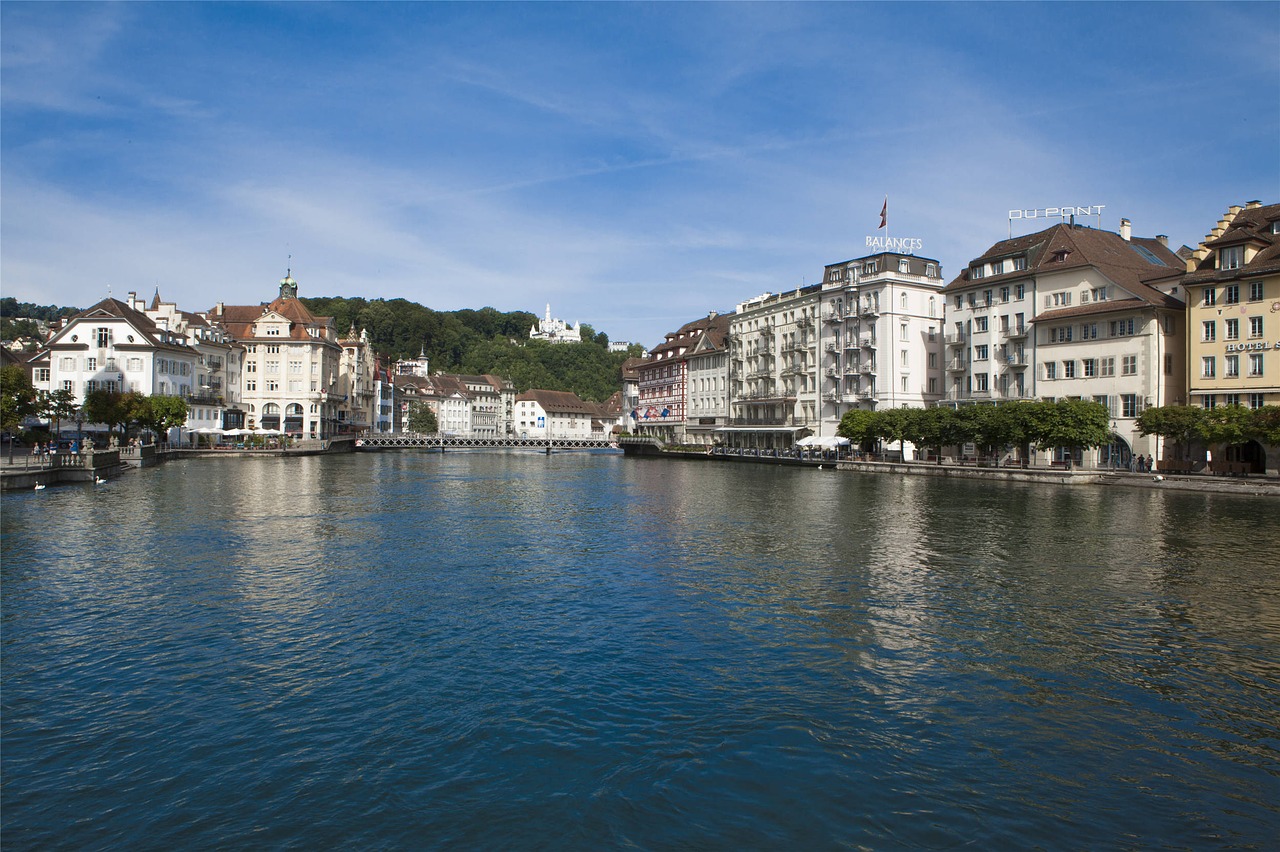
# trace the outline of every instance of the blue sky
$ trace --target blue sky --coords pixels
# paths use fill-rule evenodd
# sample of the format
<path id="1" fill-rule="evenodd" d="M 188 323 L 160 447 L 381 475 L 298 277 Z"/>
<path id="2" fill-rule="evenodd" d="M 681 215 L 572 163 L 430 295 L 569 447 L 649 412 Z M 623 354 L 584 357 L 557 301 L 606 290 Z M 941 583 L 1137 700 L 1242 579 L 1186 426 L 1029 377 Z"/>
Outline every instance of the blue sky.
<path id="1" fill-rule="evenodd" d="M 862 255 L 888 195 L 890 236 L 918 237 L 948 278 L 1008 231 L 1010 208 L 1103 204 L 1102 227 L 1130 218 L 1137 235 L 1169 234 L 1172 245 L 1196 244 L 1231 203 L 1280 201 L 1280 3 L 660 3 L 327 3 L 5 3 L 0 6 L 0 293 L 26 301 L 87 306 L 108 294 L 155 292 L 189 310 L 270 300 L 290 264 L 303 296 L 405 297 L 439 310 L 485 306 L 553 314 L 647 346 L 696 316 L 819 280 L 824 264 Z"/>

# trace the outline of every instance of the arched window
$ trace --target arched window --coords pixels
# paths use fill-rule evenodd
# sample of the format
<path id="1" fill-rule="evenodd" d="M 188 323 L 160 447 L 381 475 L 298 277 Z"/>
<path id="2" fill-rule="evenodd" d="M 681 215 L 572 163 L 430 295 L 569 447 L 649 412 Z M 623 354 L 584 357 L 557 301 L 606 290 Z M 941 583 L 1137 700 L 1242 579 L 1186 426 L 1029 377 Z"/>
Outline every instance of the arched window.
<path id="1" fill-rule="evenodd" d="M 278 416 L 280 413 L 280 408 L 278 404 L 274 403 L 268 403 L 263 406 L 263 410 L 262 412 L 264 416 L 269 416 L 273 415 Z"/>

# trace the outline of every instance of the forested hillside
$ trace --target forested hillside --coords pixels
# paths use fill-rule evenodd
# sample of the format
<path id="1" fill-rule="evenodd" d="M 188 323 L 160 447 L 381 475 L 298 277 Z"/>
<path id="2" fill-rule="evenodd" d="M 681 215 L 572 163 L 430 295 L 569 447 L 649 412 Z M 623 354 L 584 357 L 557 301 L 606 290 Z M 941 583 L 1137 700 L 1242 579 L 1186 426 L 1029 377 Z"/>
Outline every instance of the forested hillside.
<path id="1" fill-rule="evenodd" d="M 425 349 L 433 371 L 473 374 L 490 373 L 510 378 L 519 392 L 532 388 L 573 391 L 585 400 L 603 401 L 620 388 L 620 366 L 630 354 L 643 354 L 642 347 L 633 347 L 633 353 L 608 353 L 608 336 L 583 325 L 583 344 L 554 344 L 528 340 L 528 333 L 538 318 L 529 312 L 500 312 L 490 307 L 441 313 L 404 299 L 391 300 L 336 297 L 301 298 L 314 315 L 333 317 L 340 334 L 345 335 L 353 325 L 358 330 L 366 330 L 377 351 L 391 359 L 416 356 Z"/>

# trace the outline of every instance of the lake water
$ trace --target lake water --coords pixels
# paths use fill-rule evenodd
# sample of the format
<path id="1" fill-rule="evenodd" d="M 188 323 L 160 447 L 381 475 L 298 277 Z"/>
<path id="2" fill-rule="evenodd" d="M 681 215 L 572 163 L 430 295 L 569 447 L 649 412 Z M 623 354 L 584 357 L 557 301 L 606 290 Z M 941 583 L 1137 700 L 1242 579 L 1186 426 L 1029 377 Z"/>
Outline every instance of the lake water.
<path id="1" fill-rule="evenodd" d="M 180 461 L 94 485 L 4 495 L 2 510 L 2 846 L 9 849 L 466 848 L 1275 849 L 1280 827 L 1280 505 L 1272 500 L 1114 488 L 997 484 L 584 454 L 392 453 L 338 457 Z"/>

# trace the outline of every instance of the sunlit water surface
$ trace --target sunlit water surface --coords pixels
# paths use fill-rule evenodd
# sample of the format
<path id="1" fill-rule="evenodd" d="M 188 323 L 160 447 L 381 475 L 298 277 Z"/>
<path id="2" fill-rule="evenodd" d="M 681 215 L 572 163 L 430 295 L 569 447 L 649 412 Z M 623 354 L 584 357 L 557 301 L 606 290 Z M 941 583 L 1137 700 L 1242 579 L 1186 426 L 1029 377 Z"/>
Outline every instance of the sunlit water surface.
<path id="1" fill-rule="evenodd" d="M 127 475 L 109 483 L 5 495 L 2 514 L 2 837 L 5 850 L 120 848 L 976 848 L 1275 848 L 1280 830 L 1280 509 L 1275 501 L 1140 490 L 1001 485 L 735 465 L 626 459 L 610 454 L 384 454 L 326 458 L 185 461 Z"/>

